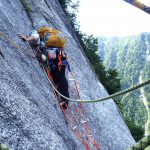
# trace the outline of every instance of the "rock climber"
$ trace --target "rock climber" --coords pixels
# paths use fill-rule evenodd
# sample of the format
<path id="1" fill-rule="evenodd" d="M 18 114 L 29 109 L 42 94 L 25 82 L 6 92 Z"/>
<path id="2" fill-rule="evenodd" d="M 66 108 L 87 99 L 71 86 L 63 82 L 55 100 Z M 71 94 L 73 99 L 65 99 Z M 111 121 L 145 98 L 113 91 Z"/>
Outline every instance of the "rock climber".
<path id="1" fill-rule="evenodd" d="M 66 40 L 64 40 L 64 37 L 63 37 L 61 32 L 57 30 L 51 28 L 45 27 L 39 28 L 41 29 L 31 31 L 31 32 L 28 37 L 23 34 L 19 34 L 19 37 L 23 40 L 29 42 L 30 45 L 33 50 L 33 51 L 39 62 L 40 63 L 43 61 L 47 60 L 50 69 L 51 75 L 55 84 L 56 85 L 59 92 L 66 97 L 69 98 L 68 83 L 68 82 L 65 75 L 66 66 L 68 65 L 67 60 L 67 55 L 64 50 L 64 44 Z M 62 105 L 63 109 L 67 109 L 69 101 L 61 96 L 60 104 Z M 46 56 L 46 58 L 43 57 Z"/>

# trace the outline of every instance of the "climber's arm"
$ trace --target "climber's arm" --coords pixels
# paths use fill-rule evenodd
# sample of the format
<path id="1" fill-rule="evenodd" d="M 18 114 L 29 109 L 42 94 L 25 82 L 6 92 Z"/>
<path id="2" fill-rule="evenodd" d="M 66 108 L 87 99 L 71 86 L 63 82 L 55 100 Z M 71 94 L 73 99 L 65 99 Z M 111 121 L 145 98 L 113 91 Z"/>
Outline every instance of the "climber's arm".
<path id="1" fill-rule="evenodd" d="M 20 38 L 24 40 L 25 41 L 30 41 L 35 40 L 35 37 L 32 35 L 28 37 L 22 34 L 18 34 Z"/>

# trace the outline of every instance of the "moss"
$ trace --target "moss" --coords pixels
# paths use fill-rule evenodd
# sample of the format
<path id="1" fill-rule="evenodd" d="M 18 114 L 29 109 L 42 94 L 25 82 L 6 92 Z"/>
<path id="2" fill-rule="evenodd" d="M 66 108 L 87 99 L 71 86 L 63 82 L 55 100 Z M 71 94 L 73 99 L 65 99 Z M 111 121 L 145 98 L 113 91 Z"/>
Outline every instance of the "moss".
<path id="1" fill-rule="evenodd" d="M 26 12 L 29 12 L 30 11 L 30 7 L 29 6 L 25 1 L 26 0 L 20 0 L 20 1 L 24 8 Z"/>
<path id="2" fill-rule="evenodd" d="M 5 144 L 1 144 L 0 142 L 0 150 L 10 150 Z"/>

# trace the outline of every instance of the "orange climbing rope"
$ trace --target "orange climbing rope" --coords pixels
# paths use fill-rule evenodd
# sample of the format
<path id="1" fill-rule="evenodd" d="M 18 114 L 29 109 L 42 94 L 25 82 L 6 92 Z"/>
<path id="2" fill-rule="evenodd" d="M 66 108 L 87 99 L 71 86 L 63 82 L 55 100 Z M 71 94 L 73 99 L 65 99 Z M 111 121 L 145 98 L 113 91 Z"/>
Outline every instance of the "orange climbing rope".
<path id="1" fill-rule="evenodd" d="M 63 108 L 59 101 L 57 94 L 54 89 L 53 91 L 54 95 L 56 100 L 64 115 L 70 129 L 73 133 L 85 147 L 86 149 L 87 150 L 92 150 L 89 145 L 87 141 L 85 139 L 78 127 L 76 123 L 76 122 L 75 118 L 73 114 L 69 108 L 67 109 L 68 113 L 68 115 L 66 112 Z M 52 77 L 48 68 L 48 67 L 43 68 L 45 67 L 42 68 L 45 70 L 45 71 L 50 81 L 54 84 Z"/>
<path id="2" fill-rule="evenodd" d="M 89 141 L 97 150 L 100 149 L 100 145 L 95 142 L 97 141 L 95 141 L 93 136 L 90 132 L 88 126 L 87 121 L 84 110 L 82 103 L 80 101 L 79 106 L 75 103 L 74 104 L 74 108 L 76 113 L 76 117 L 79 121 L 83 121 L 81 123 L 83 128 L 85 129 L 85 134 Z M 71 73 L 73 72 L 70 72 L 72 79 L 71 81 L 74 81 L 74 83 L 76 94 L 77 97 L 75 97 L 80 99 L 80 96 L 78 88 L 77 83 L 73 74 Z M 71 91 L 71 95 L 73 95 L 73 93 L 75 92 Z M 69 78 L 68 81 L 70 81 Z M 70 86 L 69 89 L 71 89 Z M 79 112 L 80 111 L 82 112 Z"/>

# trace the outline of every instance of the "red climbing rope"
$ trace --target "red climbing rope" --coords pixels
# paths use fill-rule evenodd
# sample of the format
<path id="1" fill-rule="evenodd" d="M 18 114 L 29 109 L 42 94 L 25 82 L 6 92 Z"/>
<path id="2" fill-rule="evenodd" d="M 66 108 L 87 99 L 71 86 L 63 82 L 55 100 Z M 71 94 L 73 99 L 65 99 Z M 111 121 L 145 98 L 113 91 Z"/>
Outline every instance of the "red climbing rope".
<path id="1" fill-rule="evenodd" d="M 54 89 L 53 91 L 54 95 L 57 102 L 63 113 L 68 124 L 70 129 L 73 133 L 80 141 L 84 146 L 85 146 L 86 150 L 92 150 L 89 145 L 88 143 L 84 138 L 77 125 L 76 122 L 75 118 L 72 113 L 70 109 L 68 108 L 67 107 L 68 115 L 66 112 L 63 108 L 59 101 L 57 94 Z M 44 68 L 47 75 L 50 81 L 54 84 L 52 77 L 48 68 L 49 67 L 46 67 Z"/>
<path id="2" fill-rule="evenodd" d="M 94 139 L 93 135 L 90 133 L 87 122 L 85 115 L 84 109 L 82 104 L 80 101 L 79 106 L 79 110 L 76 104 L 74 104 L 74 108 L 76 113 L 76 116 L 80 122 L 82 119 L 82 122 L 81 123 L 85 130 L 86 137 L 88 138 L 89 142 L 93 144 L 93 145 L 97 150 L 100 149 L 100 145 L 96 143 L 96 141 Z M 71 73 L 70 73 L 72 78 L 74 82 L 75 88 L 77 94 L 77 98 L 80 99 L 80 96 L 78 88 L 77 83 L 73 74 Z M 82 113 L 79 112 L 80 110 L 81 112 Z"/>

